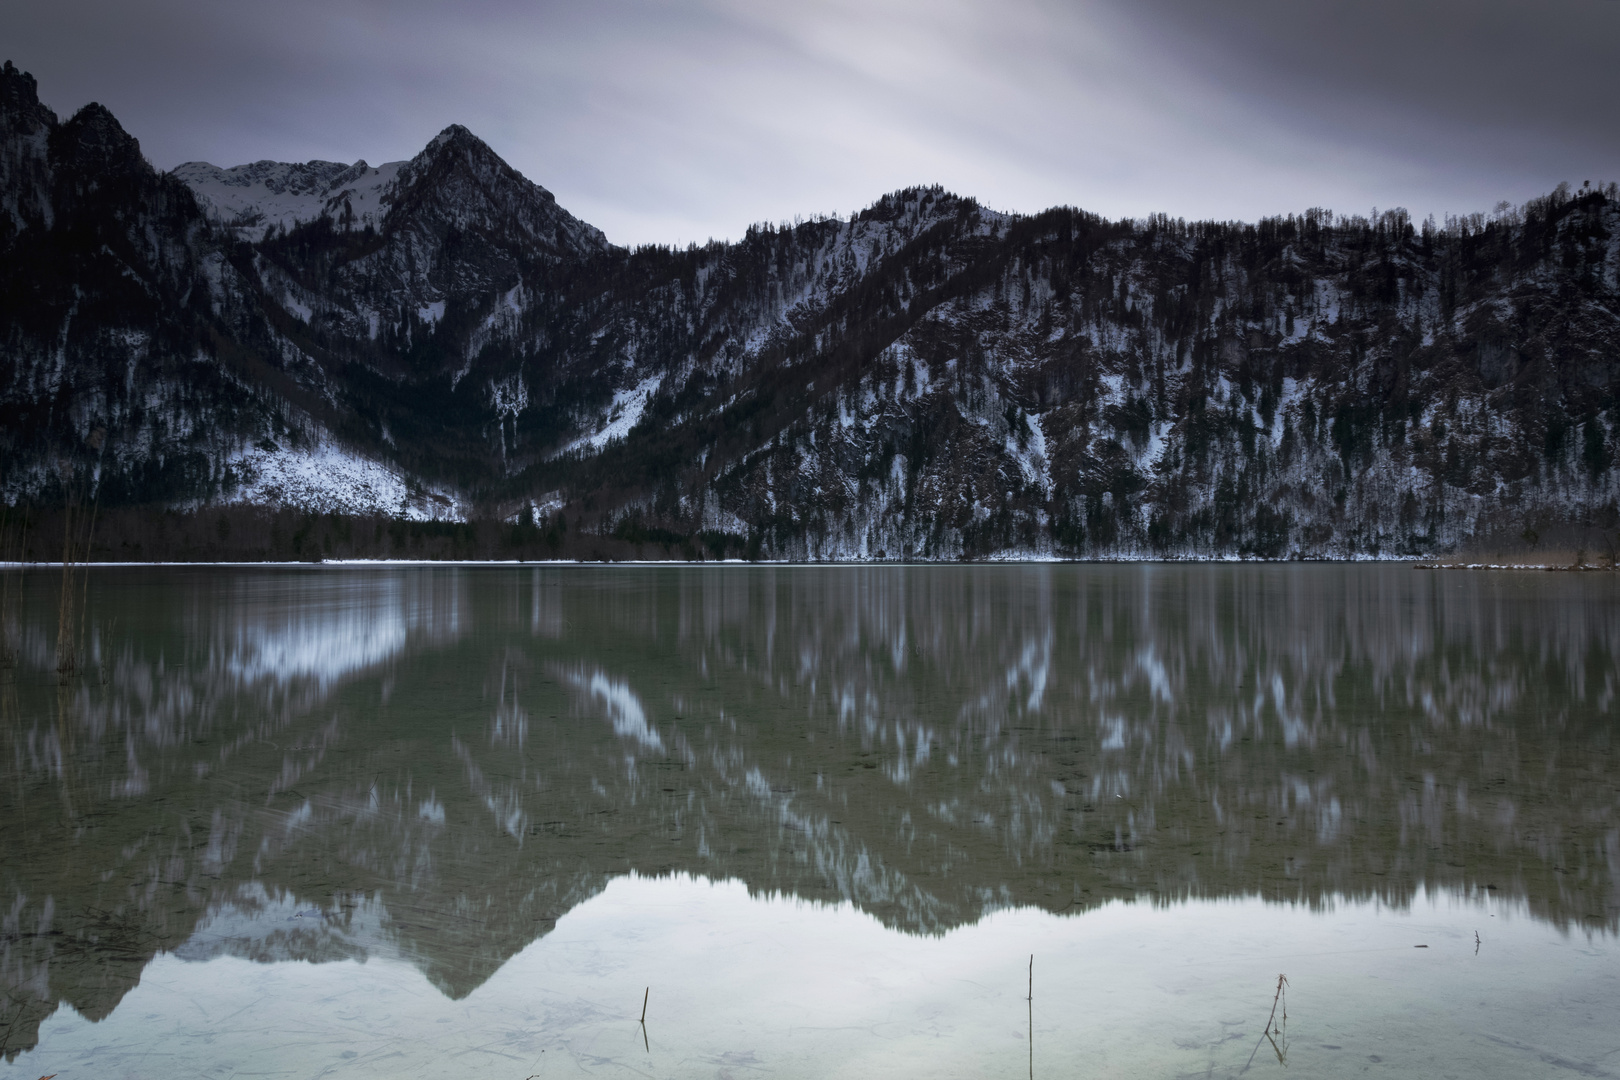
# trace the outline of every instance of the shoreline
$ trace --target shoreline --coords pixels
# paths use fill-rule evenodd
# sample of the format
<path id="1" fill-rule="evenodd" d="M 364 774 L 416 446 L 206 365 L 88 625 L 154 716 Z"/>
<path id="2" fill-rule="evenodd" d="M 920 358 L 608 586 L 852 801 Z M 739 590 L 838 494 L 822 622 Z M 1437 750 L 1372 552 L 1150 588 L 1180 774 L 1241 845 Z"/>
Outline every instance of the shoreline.
<path id="1" fill-rule="evenodd" d="M 593 559 L 382 559 L 77 561 L 65 565 L 62 561 L 0 561 L 0 570 L 38 570 L 61 569 L 66 565 L 76 569 L 158 567 L 319 569 L 323 568 L 346 569 L 429 567 L 641 567 L 666 566 L 693 567 L 801 567 L 805 568 L 886 567 L 1114 565 L 1242 565 L 1251 566 L 1404 564 L 1415 570 L 1527 571 L 1538 572 L 1615 572 L 1616 566 L 1527 563 L 1417 561 L 1409 557 L 1385 558 L 1373 557 L 1293 559 L 1217 558 L 1160 558 L 1068 559 L 1056 557 L 964 560 L 928 560 L 874 559 L 833 561 L 716 559 L 710 560 L 652 559 L 597 560 Z"/>
<path id="2" fill-rule="evenodd" d="M 1495 563 L 1476 562 L 1472 563 L 1415 563 L 1412 568 L 1420 570 L 1478 570 L 1560 572 L 1598 572 L 1607 573 L 1614 572 L 1618 567 L 1583 564 L 1579 565 L 1525 563 Z"/>

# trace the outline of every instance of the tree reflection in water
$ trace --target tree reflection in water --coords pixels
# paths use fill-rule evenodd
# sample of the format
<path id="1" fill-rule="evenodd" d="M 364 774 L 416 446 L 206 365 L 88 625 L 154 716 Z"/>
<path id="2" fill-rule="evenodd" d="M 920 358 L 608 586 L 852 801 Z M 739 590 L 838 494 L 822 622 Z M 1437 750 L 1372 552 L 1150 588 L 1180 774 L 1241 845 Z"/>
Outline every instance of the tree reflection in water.
<path id="1" fill-rule="evenodd" d="M 0 722 L 5 751 L 0 864 L 6 907 L 0 958 L 6 1054 L 33 1046 L 40 1021 L 64 1001 L 92 1020 L 109 1014 L 157 952 L 273 959 L 404 958 L 458 999 L 616 875 L 681 873 L 745 881 L 751 891 L 847 902 L 907 934 L 936 935 L 1013 905 L 1077 914 L 1114 899 L 1262 898 L 1314 906 L 1373 898 L 1398 906 L 1439 890 L 1522 902 L 1539 920 L 1611 932 L 1620 927 L 1620 823 L 1612 731 L 1620 634 L 1609 575 L 1419 573 L 1400 566 L 1140 566 L 239 569 L 93 569 L 86 620 L 87 677 L 59 687 L 54 677 L 55 597 L 48 574 L 24 576 L 13 667 L 0 673 Z"/>

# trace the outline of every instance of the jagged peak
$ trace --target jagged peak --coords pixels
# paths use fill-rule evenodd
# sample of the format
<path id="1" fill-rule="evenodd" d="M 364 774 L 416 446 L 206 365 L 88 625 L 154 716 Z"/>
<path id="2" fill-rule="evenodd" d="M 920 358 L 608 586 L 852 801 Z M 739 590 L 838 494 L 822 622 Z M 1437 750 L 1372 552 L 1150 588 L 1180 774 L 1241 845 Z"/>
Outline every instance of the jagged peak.
<path id="1" fill-rule="evenodd" d="M 66 126 L 77 128 L 83 131 L 112 138 L 133 139 L 110 110 L 99 102 L 92 101 L 75 112 Z"/>
<path id="2" fill-rule="evenodd" d="M 471 130 L 460 124 L 451 124 L 446 127 L 428 143 L 424 152 L 438 149 L 454 142 L 463 141 L 470 142 L 478 146 L 488 148 L 486 144 L 474 134 Z"/>
<path id="3" fill-rule="evenodd" d="M 126 131 L 109 109 L 97 102 L 91 102 L 80 109 L 51 135 L 52 156 L 73 158 L 82 165 L 102 170 L 150 170 L 141 154 L 138 140 Z"/>
<path id="4" fill-rule="evenodd" d="M 561 252 L 579 253 L 604 250 L 609 246 L 601 231 L 574 218 L 559 206 L 553 193 L 527 178 L 466 127 L 453 123 L 433 138 L 420 153 L 400 169 L 398 181 L 385 198 L 392 215 L 410 216 L 430 205 L 435 207 L 430 216 L 466 220 L 511 213 L 524 222 L 520 229 L 545 246 Z M 444 201 L 447 191 L 457 193 L 453 205 Z"/>
<path id="5" fill-rule="evenodd" d="M 351 164 L 317 159 L 299 163 L 289 163 L 266 159 L 223 169 L 206 162 L 186 162 L 176 167 L 173 173 L 190 183 L 210 182 L 228 187 L 246 188 L 260 185 L 273 194 L 314 194 L 325 195 L 352 183 L 372 170 L 363 158 Z"/>
<path id="6" fill-rule="evenodd" d="M 0 79 L 5 83 L 7 96 L 15 93 L 25 101 L 38 104 L 37 82 L 32 74 L 17 68 L 9 58 L 0 69 Z"/>
<path id="7" fill-rule="evenodd" d="M 37 125 L 52 126 L 56 121 L 55 113 L 41 103 L 38 97 L 36 80 L 32 74 L 18 69 L 12 61 L 6 60 L 0 71 L 0 125 L 16 128 L 19 120 Z"/>
<path id="8" fill-rule="evenodd" d="M 486 167 L 509 171 L 514 175 L 520 175 L 485 142 L 470 130 L 459 124 L 452 124 L 444 129 L 426 144 L 423 149 L 409 161 L 407 168 L 418 175 L 450 165 L 458 160 Z"/>
<path id="9" fill-rule="evenodd" d="M 414 174 L 423 175 L 436 168 L 441 168 L 455 155 L 461 155 L 463 159 L 496 169 L 537 190 L 542 197 L 549 201 L 555 201 L 550 191 L 523 176 L 471 130 L 460 124 L 451 124 L 434 137 L 409 163 L 408 168 Z"/>

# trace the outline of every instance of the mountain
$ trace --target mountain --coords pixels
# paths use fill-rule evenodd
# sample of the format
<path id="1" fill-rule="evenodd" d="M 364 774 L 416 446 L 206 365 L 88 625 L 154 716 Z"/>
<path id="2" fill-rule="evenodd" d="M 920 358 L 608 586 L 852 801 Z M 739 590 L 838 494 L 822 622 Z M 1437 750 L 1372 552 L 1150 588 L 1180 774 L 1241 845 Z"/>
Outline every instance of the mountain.
<path id="1" fill-rule="evenodd" d="M 93 104 L 63 123 L 39 102 L 33 78 L 8 65 L 0 79 L 0 331 L 6 344 L 0 376 L 0 498 L 42 507 L 93 494 L 104 506 L 269 507 L 421 519 L 536 521 L 639 551 L 809 559 L 1002 557 L 1349 557 L 1435 554 L 1505 536 L 1522 547 L 1620 527 L 1613 445 L 1620 378 L 1620 190 L 1563 187 L 1522 207 L 1417 224 L 1401 209 L 1355 218 L 1317 210 L 1257 222 L 1110 221 L 1069 207 L 1013 216 L 931 187 L 894 192 L 854 217 L 751 228 L 741 241 L 680 248 L 612 246 L 462 127 L 450 127 L 407 163 L 150 167 L 110 113 Z"/>
<path id="2" fill-rule="evenodd" d="M 325 216 L 341 226 L 377 227 L 382 221 L 382 196 L 393 187 L 403 162 L 393 162 L 374 169 L 361 160 L 351 165 L 322 161 L 294 164 L 262 161 L 226 169 L 200 162 L 187 162 L 172 172 L 190 188 L 207 216 L 233 233 L 237 240 L 253 242 Z"/>

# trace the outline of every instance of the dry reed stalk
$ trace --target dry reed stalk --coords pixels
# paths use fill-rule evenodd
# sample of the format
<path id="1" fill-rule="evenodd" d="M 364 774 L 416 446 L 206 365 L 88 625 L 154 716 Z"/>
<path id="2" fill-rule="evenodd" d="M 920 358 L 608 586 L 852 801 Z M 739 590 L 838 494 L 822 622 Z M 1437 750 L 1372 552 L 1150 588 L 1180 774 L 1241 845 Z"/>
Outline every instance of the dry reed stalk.
<path id="1" fill-rule="evenodd" d="M 1261 1043 L 1270 1041 L 1280 1063 L 1286 1065 L 1286 1044 L 1280 1047 L 1273 1037 L 1275 1020 L 1279 1002 L 1282 1003 L 1284 1025 L 1287 1017 L 1284 993 L 1287 982 L 1285 974 L 1279 974 L 1271 1012 L 1263 1029 L 1261 1038 L 1257 1041 L 1249 1059 L 1238 1075 L 1247 1074 Z M 1283 1034 L 1283 1028 L 1275 1028 L 1275 1034 Z"/>
<path id="2" fill-rule="evenodd" d="M 1279 1001 L 1282 1001 L 1283 1009 L 1283 1018 L 1286 1023 L 1286 1001 L 1283 996 L 1287 981 L 1285 975 L 1279 974 L 1272 1010 L 1267 1022 L 1267 1031 L 1273 1030 L 1273 1023 Z"/>
<path id="3" fill-rule="evenodd" d="M 1028 1014 L 1028 1064 L 1030 1080 L 1033 1080 L 1033 953 L 1029 959 L 1028 979 L 1027 1010 Z"/>

